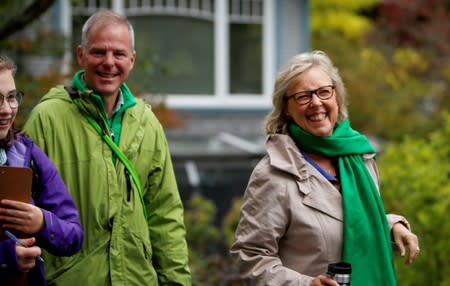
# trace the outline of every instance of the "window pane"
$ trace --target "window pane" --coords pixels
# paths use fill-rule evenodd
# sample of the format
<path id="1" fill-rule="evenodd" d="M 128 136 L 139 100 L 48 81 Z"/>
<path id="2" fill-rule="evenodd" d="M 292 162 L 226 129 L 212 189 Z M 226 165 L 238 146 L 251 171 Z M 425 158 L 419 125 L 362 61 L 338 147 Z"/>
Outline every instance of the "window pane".
<path id="1" fill-rule="evenodd" d="M 164 16 L 153 15 L 149 17 L 133 17 L 129 18 L 135 29 L 136 39 L 137 62 L 136 71 L 130 76 L 130 81 L 143 88 L 146 92 L 164 94 L 214 94 L 214 69 L 213 24 L 209 21 L 184 17 Z"/>
<path id="2" fill-rule="evenodd" d="M 245 24 L 237 23 L 235 24 L 230 24 L 230 92 L 234 94 L 262 94 L 262 25 L 258 24 Z"/>

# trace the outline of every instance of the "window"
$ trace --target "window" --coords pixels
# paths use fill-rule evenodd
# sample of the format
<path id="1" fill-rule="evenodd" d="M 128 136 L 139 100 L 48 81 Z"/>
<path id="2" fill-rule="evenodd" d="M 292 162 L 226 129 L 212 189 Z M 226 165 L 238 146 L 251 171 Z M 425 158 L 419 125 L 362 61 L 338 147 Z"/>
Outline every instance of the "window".
<path id="1" fill-rule="evenodd" d="M 214 93 L 214 55 L 213 26 L 211 21 L 196 18 L 171 16 L 154 15 L 150 17 L 132 16 L 129 21 L 135 26 L 136 42 L 136 48 L 138 55 L 136 70 L 139 71 L 131 74 L 130 80 L 140 87 L 140 90 L 150 93 L 165 94 L 210 95 Z"/>

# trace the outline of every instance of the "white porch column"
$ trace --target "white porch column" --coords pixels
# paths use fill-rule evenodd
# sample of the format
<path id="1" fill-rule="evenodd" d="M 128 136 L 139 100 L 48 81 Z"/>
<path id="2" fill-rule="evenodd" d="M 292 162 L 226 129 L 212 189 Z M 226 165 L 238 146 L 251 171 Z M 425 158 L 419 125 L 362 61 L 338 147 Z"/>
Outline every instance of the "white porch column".
<path id="1" fill-rule="evenodd" d="M 124 13 L 124 1 L 122 0 L 112 0 L 112 10 L 115 12 L 123 15 Z"/>
<path id="2" fill-rule="evenodd" d="M 72 51 L 71 45 L 72 47 L 72 8 L 70 0 L 62 0 L 59 7 L 60 11 L 59 12 L 61 16 L 59 17 L 60 21 L 61 33 L 64 35 L 65 39 L 64 55 L 63 56 L 62 63 L 60 71 L 66 77 L 70 78 L 71 67 Z"/>
<path id="3" fill-rule="evenodd" d="M 229 32 L 228 9 L 228 1 L 220 0 L 215 0 L 214 32 L 214 36 L 215 52 L 214 56 L 215 84 L 215 97 L 223 97 L 229 95 Z"/>
<path id="4" fill-rule="evenodd" d="M 263 97 L 271 98 L 273 90 L 274 82 L 276 73 L 275 66 L 276 55 L 275 54 L 275 43 L 276 43 L 274 30 L 275 24 L 275 14 L 276 12 L 275 1 L 271 0 L 264 0 L 263 13 L 263 60 L 262 58 L 263 66 Z"/>

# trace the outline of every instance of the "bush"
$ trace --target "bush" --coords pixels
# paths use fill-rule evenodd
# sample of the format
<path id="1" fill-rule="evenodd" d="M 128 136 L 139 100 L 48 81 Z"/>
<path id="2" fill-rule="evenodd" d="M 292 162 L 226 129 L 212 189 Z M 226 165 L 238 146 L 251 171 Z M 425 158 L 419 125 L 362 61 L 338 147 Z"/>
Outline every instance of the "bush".
<path id="1" fill-rule="evenodd" d="M 379 164 L 382 182 L 381 191 L 387 212 L 403 214 L 409 221 L 413 231 L 418 235 L 421 248 L 421 252 L 414 264 L 405 266 L 405 258 L 395 257 L 398 276 L 399 285 L 450 285 L 450 278 L 448 274 L 450 270 L 450 256 L 447 252 L 450 248 L 450 221 L 447 216 L 450 211 L 450 147 L 449 143 L 450 133 L 450 113 L 442 115 L 442 127 L 425 138 L 408 138 L 399 143 L 388 146 L 380 158 Z"/>
<path id="2" fill-rule="evenodd" d="M 246 284 L 238 279 L 237 270 L 228 253 L 228 247 L 225 246 L 224 233 L 218 228 L 213 223 L 215 216 L 216 208 L 212 201 L 204 198 L 199 194 L 195 192 L 186 204 L 185 217 L 185 222 L 187 230 L 187 240 L 189 248 L 190 262 L 190 267 L 192 274 L 194 286 L 208 286 L 212 285 L 219 286 L 245 286 Z M 232 231 L 234 236 L 234 229 L 229 229 L 228 232 Z M 238 203 L 236 203 L 232 209 L 234 210 Z M 225 228 L 231 227 L 228 224 Z"/>

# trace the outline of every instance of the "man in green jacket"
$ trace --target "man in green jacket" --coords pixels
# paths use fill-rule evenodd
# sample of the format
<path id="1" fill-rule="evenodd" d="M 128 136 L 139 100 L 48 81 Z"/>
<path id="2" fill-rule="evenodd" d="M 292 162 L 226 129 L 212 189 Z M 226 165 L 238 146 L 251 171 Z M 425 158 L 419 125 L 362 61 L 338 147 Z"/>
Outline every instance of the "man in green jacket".
<path id="1" fill-rule="evenodd" d="M 179 195 L 166 139 L 162 127 L 148 105 L 133 96 L 125 82 L 135 62 L 134 37 L 133 28 L 125 17 L 107 10 L 103 10 L 91 16 L 83 26 L 81 43 L 76 50 L 77 60 L 82 69 L 74 75 L 70 94 L 63 86 L 53 87 L 33 110 L 24 128 L 26 133 L 48 154 L 62 175 L 78 207 L 85 236 L 84 244 L 80 253 L 72 257 L 58 258 L 44 252 L 44 257 L 49 285 L 96 285 L 191 285 L 191 277 L 188 265 L 188 255 L 183 218 L 183 208 Z M 114 146 L 119 147 L 129 160 L 131 168 L 126 167 L 120 155 L 113 151 Z M 107 144 L 107 139 L 112 142 L 113 147 Z"/>

